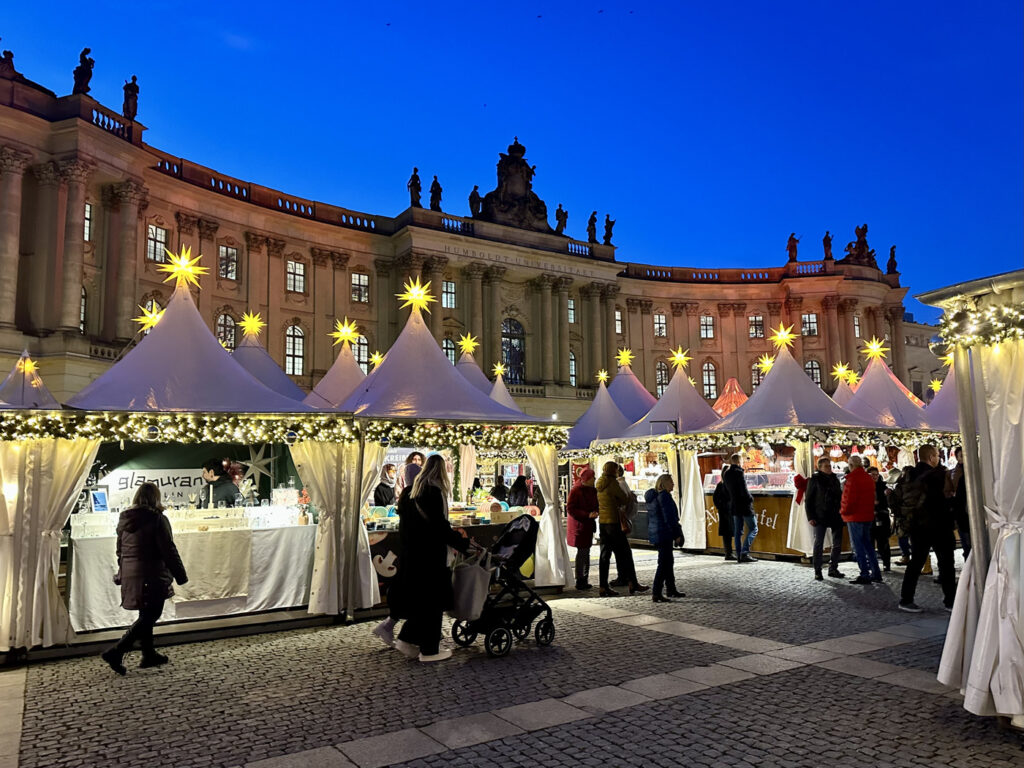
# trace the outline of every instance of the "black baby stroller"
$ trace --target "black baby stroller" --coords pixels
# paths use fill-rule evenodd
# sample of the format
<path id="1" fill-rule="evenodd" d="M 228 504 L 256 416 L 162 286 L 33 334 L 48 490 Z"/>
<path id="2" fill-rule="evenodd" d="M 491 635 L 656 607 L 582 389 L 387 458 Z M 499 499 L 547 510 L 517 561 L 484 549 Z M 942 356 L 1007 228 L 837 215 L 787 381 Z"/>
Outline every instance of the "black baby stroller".
<path id="1" fill-rule="evenodd" d="M 496 565 L 491 581 L 502 589 L 490 593 L 485 601 L 479 617 L 472 621 L 458 620 L 452 626 L 452 637 L 457 644 L 464 647 L 471 645 L 479 635 L 483 635 L 485 648 L 490 656 L 500 657 L 510 653 L 514 641 L 523 641 L 529 636 L 533 622 L 543 613 L 544 617 L 537 622 L 533 632 L 538 646 L 548 646 L 554 641 L 555 630 L 550 607 L 521 577 L 520 569 L 529 557 L 534 553 L 539 525 L 532 516 L 525 514 L 508 523 L 489 551 L 492 563 Z"/>

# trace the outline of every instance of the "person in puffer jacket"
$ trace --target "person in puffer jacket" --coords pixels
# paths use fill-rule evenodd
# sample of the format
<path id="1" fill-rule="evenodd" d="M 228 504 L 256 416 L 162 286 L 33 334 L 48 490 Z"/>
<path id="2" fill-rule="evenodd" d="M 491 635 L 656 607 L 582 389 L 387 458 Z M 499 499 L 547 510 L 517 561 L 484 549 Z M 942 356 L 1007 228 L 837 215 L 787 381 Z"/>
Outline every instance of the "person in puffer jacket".
<path id="1" fill-rule="evenodd" d="M 672 496 L 674 482 L 670 474 L 663 474 L 657 480 L 653 489 L 648 490 L 645 494 L 648 516 L 648 540 L 658 551 L 658 563 L 653 585 L 652 602 L 670 602 L 667 597 L 684 597 L 685 595 L 677 590 L 673 568 L 674 564 L 673 547 L 677 542 L 681 544 L 682 534 L 677 506 Z"/>

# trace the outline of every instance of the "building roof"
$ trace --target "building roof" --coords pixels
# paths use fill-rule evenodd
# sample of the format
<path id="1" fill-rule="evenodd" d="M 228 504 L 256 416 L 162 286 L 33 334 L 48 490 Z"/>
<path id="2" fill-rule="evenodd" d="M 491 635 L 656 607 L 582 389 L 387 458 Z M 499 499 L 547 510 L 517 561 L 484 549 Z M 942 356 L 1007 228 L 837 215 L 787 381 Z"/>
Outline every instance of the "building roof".
<path id="1" fill-rule="evenodd" d="M 618 368 L 618 372 L 614 379 L 607 389 L 610 396 L 629 423 L 635 422 L 642 418 L 655 404 L 657 400 L 644 386 L 632 371 L 630 365 L 623 365 Z"/>
<path id="2" fill-rule="evenodd" d="M 696 390 L 683 369 L 678 367 L 663 395 L 642 418 L 625 430 L 622 437 L 639 437 L 651 435 L 700 430 L 718 421 L 720 417 Z"/>
<path id="3" fill-rule="evenodd" d="M 337 409 L 355 390 L 366 378 L 366 377 L 355 358 L 348 341 L 343 341 L 338 355 L 331 367 L 310 393 L 303 402 L 314 407 L 324 409 Z"/>
<path id="4" fill-rule="evenodd" d="M 932 427 L 930 421 L 923 408 L 914 401 L 913 397 L 898 380 L 883 359 L 875 358 L 870 361 L 853 396 L 843 408 L 851 413 L 880 426 L 910 429 L 928 429 Z"/>
<path id="5" fill-rule="evenodd" d="M 492 388 L 492 384 L 482 370 L 473 355 L 468 352 L 464 352 L 459 359 L 456 365 L 456 370 L 480 391 L 493 397 Z"/>
<path id="6" fill-rule="evenodd" d="M 503 380 L 503 376 L 499 374 L 496 377 L 489 395 L 494 401 L 510 409 L 517 411 L 522 412 L 520 408 L 509 392 Z"/>
<path id="7" fill-rule="evenodd" d="M 576 422 L 568 432 L 567 450 L 588 449 L 593 440 L 621 437 L 631 423 L 622 413 L 611 397 L 607 387 L 601 382 L 590 407 Z"/>
<path id="8" fill-rule="evenodd" d="M 839 406 L 845 406 L 854 397 L 854 391 L 846 379 L 841 379 L 839 384 L 832 396 L 832 398 Z"/>
<path id="9" fill-rule="evenodd" d="M 0 384 L 0 409 L 10 408 L 23 409 L 60 409 L 60 405 L 45 385 L 37 372 L 34 361 L 30 358 L 27 351 L 23 352 L 4 380 Z"/>
<path id="10" fill-rule="evenodd" d="M 302 401 L 306 396 L 305 392 L 288 376 L 284 372 L 272 358 L 260 343 L 256 336 L 245 335 L 232 353 L 232 357 L 245 369 L 257 379 L 273 390 L 294 400 Z"/>
<path id="11" fill-rule="evenodd" d="M 951 365 L 940 389 L 925 409 L 925 413 L 930 423 L 933 428 L 948 431 L 959 431 L 958 397 L 956 389 L 956 382 L 954 369 Z"/>

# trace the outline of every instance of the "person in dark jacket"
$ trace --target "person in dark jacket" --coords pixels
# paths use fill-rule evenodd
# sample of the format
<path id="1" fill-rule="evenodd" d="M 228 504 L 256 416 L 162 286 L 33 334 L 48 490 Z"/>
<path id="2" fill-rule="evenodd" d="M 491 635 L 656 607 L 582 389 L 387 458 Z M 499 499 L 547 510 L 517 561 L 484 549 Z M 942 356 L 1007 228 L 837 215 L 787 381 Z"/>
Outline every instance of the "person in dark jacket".
<path id="1" fill-rule="evenodd" d="M 398 508 L 401 551 L 396 578 L 400 583 L 400 592 L 406 618 L 394 646 L 409 658 L 417 656 L 422 663 L 446 660 L 453 654 L 449 649 L 440 649 L 442 614 L 453 605 L 452 575 L 447 563 L 448 547 L 464 553 L 470 548 L 472 542 L 452 529 L 447 519 L 447 501 L 450 491 L 450 482 L 442 455 L 435 454 L 428 457 L 423 469 L 416 477 L 409 491 L 400 496 Z"/>
<path id="2" fill-rule="evenodd" d="M 142 651 L 141 669 L 168 663 L 168 657 L 157 652 L 154 647 L 153 628 L 162 614 L 165 601 L 173 595 L 172 581 L 182 585 L 189 580 L 174 542 L 170 522 L 163 513 L 159 488 L 154 483 L 141 484 L 134 497 L 132 507 L 121 513 L 117 527 L 118 578 L 114 580 L 120 584 L 122 608 L 139 611 L 138 619 L 115 645 L 101 654 L 102 659 L 119 675 L 127 674 L 122 660 L 138 641 Z"/>
<path id="3" fill-rule="evenodd" d="M 508 498 L 509 489 L 504 483 L 504 479 L 502 475 L 498 475 L 495 485 L 490 490 L 490 496 L 499 501 L 505 502 Z"/>
<path id="4" fill-rule="evenodd" d="M 215 508 L 222 502 L 228 507 L 234 507 L 241 506 L 243 502 L 240 491 L 228 472 L 223 459 L 210 459 L 204 463 L 202 476 L 206 483 L 201 490 L 198 505 L 200 509 Z"/>
<path id="5" fill-rule="evenodd" d="M 600 542 L 599 571 L 599 595 L 603 597 L 613 597 L 619 595 L 611 587 L 608 579 L 611 559 L 614 554 L 619 579 L 628 585 L 629 594 L 646 591 L 650 587 L 640 584 L 637 578 L 630 545 L 623 524 L 623 520 L 629 497 L 618 482 L 618 465 L 613 461 L 608 461 L 602 467 L 602 472 L 595 485 L 598 494 Z"/>
<path id="6" fill-rule="evenodd" d="M 884 572 L 891 572 L 891 549 L 892 523 L 889 511 L 889 505 L 886 485 L 877 467 L 871 466 L 866 469 L 875 484 L 875 517 L 872 529 L 872 536 L 877 550 L 882 561 Z"/>
<path id="7" fill-rule="evenodd" d="M 718 532 L 723 542 L 725 560 L 736 560 L 733 551 L 734 527 L 732 514 L 729 502 L 729 493 L 724 483 L 720 480 L 713 491 L 713 503 L 718 515 Z M 730 464 L 724 463 L 722 469 L 722 476 L 729 468 Z"/>
<path id="8" fill-rule="evenodd" d="M 945 493 L 949 500 L 954 521 L 957 529 L 965 560 L 971 552 L 971 538 L 968 511 L 962 447 L 958 446 L 954 452 L 956 466 L 948 472 L 945 489 Z"/>
<path id="9" fill-rule="evenodd" d="M 832 472 L 831 458 L 824 456 L 818 459 L 817 470 L 808 481 L 804 501 L 805 512 L 813 531 L 814 538 L 812 560 L 816 580 L 822 580 L 823 543 L 826 533 L 831 532 L 832 542 L 828 574 L 831 578 L 845 578 L 838 568 L 842 545 L 843 523 L 840 513 L 842 490 L 838 477 Z"/>
<path id="10" fill-rule="evenodd" d="M 507 502 L 510 507 L 523 507 L 528 505 L 530 496 L 527 481 L 524 475 L 519 474 L 509 489 L 507 497 Z"/>
<path id="11" fill-rule="evenodd" d="M 388 617 L 377 625 L 372 631 L 384 644 L 391 648 L 395 648 L 394 627 L 397 622 L 406 617 L 406 607 L 402 600 L 402 583 L 396 578 L 392 578 L 387 588 Z M 400 505 L 403 497 L 407 497 L 416 477 L 422 470 L 422 463 L 408 462 L 404 465 L 401 479 L 403 483 L 403 489 L 397 498 Z M 401 540 L 399 540 L 396 553 L 400 569 L 401 557 Z"/>
<path id="12" fill-rule="evenodd" d="M 737 563 L 747 563 L 757 561 L 749 553 L 758 530 L 753 504 L 753 499 L 747 487 L 742 466 L 742 457 L 739 453 L 731 455 L 729 469 L 723 473 L 722 480 L 729 494 L 729 503 L 733 519 Z M 744 539 L 744 525 L 746 525 L 747 533 Z"/>
<path id="13" fill-rule="evenodd" d="M 385 507 L 394 504 L 396 493 L 395 489 L 397 476 L 396 467 L 392 464 L 385 464 L 382 468 L 380 475 L 379 482 L 374 491 L 374 506 Z"/>
<path id="14" fill-rule="evenodd" d="M 648 513 L 648 540 L 658 551 L 658 562 L 653 584 L 652 602 L 670 602 L 667 597 L 686 597 L 676 587 L 673 566 L 673 546 L 682 541 L 682 533 L 677 506 L 672 496 L 674 481 L 669 473 L 659 476 L 653 489 L 649 489 L 644 495 Z"/>
<path id="15" fill-rule="evenodd" d="M 905 571 L 898 608 L 910 612 L 920 612 L 921 608 L 914 602 L 917 583 L 925 562 L 929 560 L 931 548 L 935 548 L 939 569 L 939 578 L 944 597 L 944 608 L 952 611 L 956 590 L 953 553 L 954 544 L 952 515 L 945 494 L 945 470 L 940 466 L 938 449 L 929 443 L 918 450 L 919 461 L 905 482 L 917 484 L 912 495 L 909 488 L 897 486 L 893 495 L 903 506 L 903 514 L 907 522 L 911 544 L 911 561 Z M 916 497 L 913 502 L 907 502 L 910 496 Z"/>
<path id="16" fill-rule="evenodd" d="M 599 506 L 595 482 L 595 472 L 588 467 L 579 475 L 579 480 L 570 491 L 567 502 L 567 543 L 576 549 L 574 564 L 576 590 L 589 590 L 593 588 L 589 582 L 590 558 Z"/>

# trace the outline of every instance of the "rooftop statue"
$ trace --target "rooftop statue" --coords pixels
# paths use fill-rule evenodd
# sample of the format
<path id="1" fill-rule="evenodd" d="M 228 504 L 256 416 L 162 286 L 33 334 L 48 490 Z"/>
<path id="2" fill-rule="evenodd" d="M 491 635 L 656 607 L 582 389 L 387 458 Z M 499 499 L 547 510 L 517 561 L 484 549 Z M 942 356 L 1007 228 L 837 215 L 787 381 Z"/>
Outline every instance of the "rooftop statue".
<path id="1" fill-rule="evenodd" d="M 434 175 L 430 190 L 430 210 L 441 212 L 442 188 L 436 175 Z"/>
<path id="2" fill-rule="evenodd" d="M 13 52 L 9 50 L 4 50 L 0 59 L 0 77 L 10 79 L 17 75 L 13 62 Z"/>
<path id="3" fill-rule="evenodd" d="M 825 260 L 833 260 L 832 247 L 832 238 L 829 231 L 827 230 L 822 240 Z"/>
<path id="4" fill-rule="evenodd" d="M 478 191 L 480 187 L 475 184 L 469 196 L 469 204 L 471 216 L 475 218 L 478 217 L 481 210 L 482 202 L 482 198 Z"/>
<path id="5" fill-rule="evenodd" d="M 604 230 L 603 245 L 611 245 L 612 231 L 616 221 L 610 219 L 610 215 L 606 214 L 604 225 Z"/>
<path id="6" fill-rule="evenodd" d="M 878 269 L 876 258 L 876 253 L 874 249 L 869 248 L 866 238 L 868 230 L 867 223 L 855 228 L 856 241 L 847 244 L 845 248 L 846 256 L 837 263 L 844 264 L 852 264 L 862 266 L 866 266 Z"/>
<path id="7" fill-rule="evenodd" d="M 787 241 L 786 249 L 788 253 L 789 261 L 797 261 L 797 253 L 799 240 L 792 231 Z"/>
<path id="8" fill-rule="evenodd" d="M 500 224 L 548 233 L 553 232 L 548 223 L 546 204 L 532 191 L 532 180 L 536 172 L 536 166 L 531 166 L 525 159 L 525 148 L 515 136 L 513 144 L 509 145 L 506 153 L 501 153 L 497 168 L 497 187 L 483 198 L 478 218 Z"/>
<path id="9" fill-rule="evenodd" d="M 418 172 L 418 168 L 414 167 L 412 174 L 407 183 L 407 188 L 410 194 L 410 207 L 421 208 L 421 184 Z"/>
<path id="10" fill-rule="evenodd" d="M 95 61 L 87 55 L 92 51 L 87 47 L 80 52 L 80 63 L 73 71 L 74 81 L 73 94 L 86 94 L 91 90 L 89 85 L 92 75 L 93 69 Z"/>
<path id="11" fill-rule="evenodd" d="M 889 258 L 887 264 L 887 274 L 896 274 L 898 273 L 896 257 L 895 254 L 896 247 L 894 244 L 890 249 Z"/>
<path id="12" fill-rule="evenodd" d="M 596 231 L 597 217 L 597 212 L 593 211 L 589 219 L 588 220 L 587 227 L 588 243 L 597 243 Z"/>
<path id="13" fill-rule="evenodd" d="M 125 118 L 134 121 L 137 114 L 139 87 L 137 83 L 137 76 L 133 75 L 130 82 L 126 81 L 123 87 L 124 93 L 124 99 L 122 113 Z"/>
<path id="14" fill-rule="evenodd" d="M 560 202 L 555 212 L 556 226 L 555 230 L 556 234 L 564 234 L 564 231 L 567 224 L 568 214 L 567 210 L 563 209 L 562 205 Z"/>

